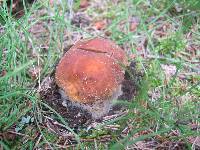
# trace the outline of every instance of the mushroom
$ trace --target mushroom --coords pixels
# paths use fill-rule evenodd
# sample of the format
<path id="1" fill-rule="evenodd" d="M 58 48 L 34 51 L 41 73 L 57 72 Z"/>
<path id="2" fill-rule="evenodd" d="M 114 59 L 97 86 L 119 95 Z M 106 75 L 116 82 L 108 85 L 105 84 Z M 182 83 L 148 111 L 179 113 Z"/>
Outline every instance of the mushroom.
<path id="1" fill-rule="evenodd" d="M 118 46 L 113 42 L 109 40 L 101 38 L 95 38 L 93 39 L 82 40 L 78 42 L 67 51 L 60 61 L 56 68 L 55 79 L 57 84 L 60 88 L 62 97 L 71 101 L 73 105 L 80 107 L 87 111 L 91 113 L 93 118 L 97 119 L 101 117 L 109 111 L 112 106 L 112 101 L 115 100 L 122 94 L 121 89 L 121 84 L 124 78 L 124 71 L 122 65 L 127 65 L 127 59 L 124 51 Z"/>

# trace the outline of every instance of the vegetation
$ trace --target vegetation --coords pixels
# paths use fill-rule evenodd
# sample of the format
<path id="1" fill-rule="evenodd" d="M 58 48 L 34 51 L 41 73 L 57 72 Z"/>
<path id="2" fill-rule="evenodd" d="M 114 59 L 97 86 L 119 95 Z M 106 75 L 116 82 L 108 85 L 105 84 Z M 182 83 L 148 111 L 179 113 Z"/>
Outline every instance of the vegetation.
<path id="1" fill-rule="evenodd" d="M 75 147 L 78 149 L 124 149 L 133 148 L 174 149 L 177 147 L 184 149 L 196 149 L 200 148 L 199 137 L 200 77 L 200 41 L 200 31 L 199 2 L 188 0 L 180 1 L 173 0 L 160 2 L 156 0 L 150 1 L 146 0 L 108 1 L 88 1 L 88 6 L 79 0 L 74 1 L 73 6 L 69 4 L 70 0 L 59 3 L 50 3 L 50 1 L 37 1 L 33 2 L 21 0 L 16 7 L 22 9 L 16 10 L 14 6 L 15 1 L 0 0 L 0 149 L 34 149 L 47 148 L 54 149 L 71 148 Z M 130 61 L 136 62 L 136 70 L 143 74 L 138 83 L 137 95 L 134 96 L 131 101 L 118 101 L 125 109 L 122 114 L 107 120 L 101 122 L 97 122 L 90 128 L 85 128 L 73 129 L 68 126 L 68 121 L 60 114 L 59 110 L 55 110 L 46 103 L 39 94 L 42 82 L 46 77 L 53 74 L 57 63 L 65 50 L 76 41 L 82 38 L 94 37 L 101 36 L 109 38 L 113 40 L 127 51 Z M 73 13 L 74 17 L 70 18 Z"/>

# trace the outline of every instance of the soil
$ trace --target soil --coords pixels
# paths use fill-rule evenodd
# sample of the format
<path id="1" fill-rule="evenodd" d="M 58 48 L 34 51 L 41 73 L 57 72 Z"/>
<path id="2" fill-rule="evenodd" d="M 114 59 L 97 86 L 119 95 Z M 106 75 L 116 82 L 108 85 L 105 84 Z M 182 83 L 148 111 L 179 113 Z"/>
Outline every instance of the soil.
<path id="1" fill-rule="evenodd" d="M 46 102 L 46 103 L 60 114 L 68 123 L 70 128 L 82 128 L 86 127 L 94 121 L 93 118 L 92 120 L 91 114 L 86 111 L 79 108 L 80 107 L 72 106 L 70 101 L 68 100 L 64 107 L 59 90 L 59 89 L 55 82 L 54 77 L 54 72 L 51 77 L 46 77 L 43 81 L 40 88 L 39 92 L 42 100 Z M 131 61 L 130 65 L 125 73 L 125 78 L 122 84 L 122 88 L 123 94 L 117 99 L 121 100 L 132 101 L 133 97 L 137 94 L 138 84 L 139 78 L 141 78 L 141 73 L 137 73 L 136 69 L 135 68 L 136 63 Z M 124 108 L 123 107 L 119 105 L 115 105 L 110 111 L 107 115 L 112 115 L 124 110 Z M 94 120 L 101 123 L 102 119 L 101 119 L 97 119 L 99 120 Z M 133 79 L 131 79 L 131 75 L 132 76 L 136 77 Z M 131 73 L 132 75 L 129 74 Z"/>

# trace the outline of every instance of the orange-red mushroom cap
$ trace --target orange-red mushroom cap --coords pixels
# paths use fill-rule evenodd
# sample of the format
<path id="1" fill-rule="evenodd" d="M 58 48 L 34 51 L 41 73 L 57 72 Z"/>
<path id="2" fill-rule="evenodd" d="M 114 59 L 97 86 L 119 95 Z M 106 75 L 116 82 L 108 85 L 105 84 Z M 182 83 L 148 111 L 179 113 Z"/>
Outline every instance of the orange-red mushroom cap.
<path id="1" fill-rule="evenodd" d="M 59 63 L 56 69 L 56 75 L 55 73 L 56 82 L 60 88 L 62 88 L 71 101 L 83 103 L 92 103 L 98 100 L 108 100 L 118 88 L 122 81 L 123 81 L 124 75 L 122 67 L 121 68 L 120 63 L 125 64 L 127 60 L 126 59 L 125 52 L 119 47 L 114 43 L 112 41 L 99 38 L 88 40 L 78 42 L 72 47 L 67 51 Z"/>

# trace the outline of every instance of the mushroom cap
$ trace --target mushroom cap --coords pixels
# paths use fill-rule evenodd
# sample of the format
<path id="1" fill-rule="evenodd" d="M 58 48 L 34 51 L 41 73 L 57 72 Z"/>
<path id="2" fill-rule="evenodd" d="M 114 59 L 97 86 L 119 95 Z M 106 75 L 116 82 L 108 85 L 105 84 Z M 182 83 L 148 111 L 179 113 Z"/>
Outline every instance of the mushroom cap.
<path id="1" fill-rule="evenodd" d="M 87 40 L 77 42 L 75 45 L 68 50 L 60 61 L 56 69 L 55 78 L 57 83 L 59 87 L 63 89 L 65 93 L 69 98 L 72 101 L 83 103 L 92 103 L 98 100 L 104 101 L 109 99 L 117 89 L 123 80 L 124 78 L 124 71 L 120 65 L 121 63 L 126 64 L 127 60 L 126 59 L 125 52 L 112 41 L 99 38 Z"/>

